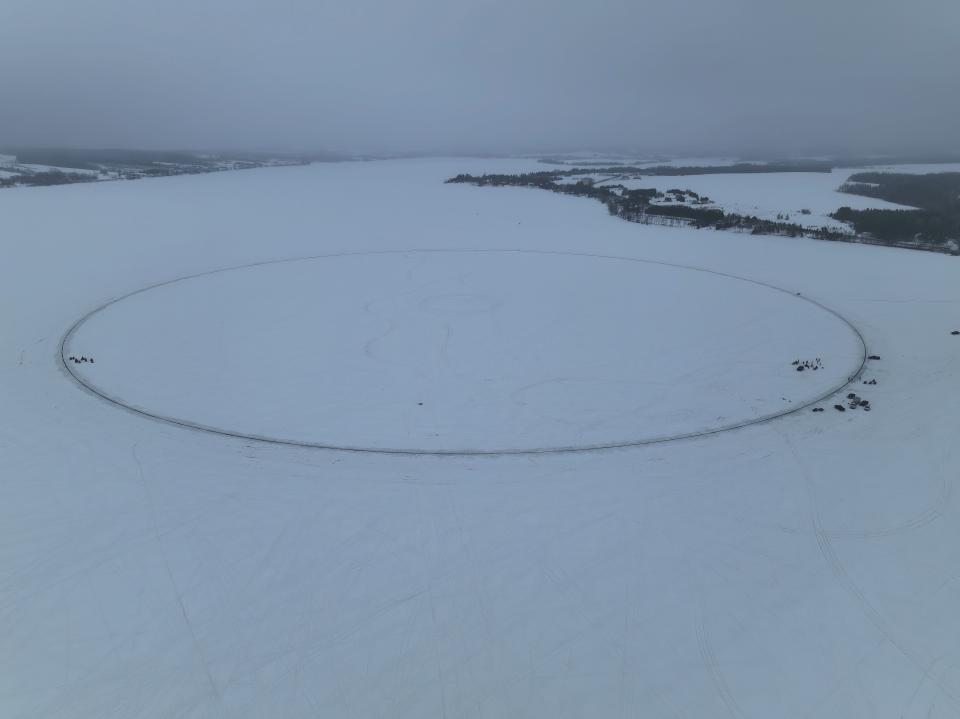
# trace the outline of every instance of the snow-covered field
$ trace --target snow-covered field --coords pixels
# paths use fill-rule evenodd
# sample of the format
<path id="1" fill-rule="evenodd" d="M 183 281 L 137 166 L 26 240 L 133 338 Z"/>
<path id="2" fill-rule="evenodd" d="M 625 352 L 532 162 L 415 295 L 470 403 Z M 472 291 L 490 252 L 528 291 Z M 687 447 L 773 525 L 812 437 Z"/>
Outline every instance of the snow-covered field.
<path id="1" fill-rule="evenodd" d="M 0 420 L 0 717 L 953 717 L 960 714 L 960 521 L 954 489 L 960 458 L 956 437 L 960 352 L 960 261 L 943 255 L 846 244 L 645 226 L 612 219 L 600 203 L 543 191 L 442 184 L 457 172 L 516 172 L 544 167 L 524 160 L 433 159 L 324 165 L 0 192 L 6 255 L 0 271 L 3 323 Z M 385 455 L 272 444 L 160 422 L 103 400 L 77 384 L 60 362 L 60 339 L 80 318 L 114 298 L 187 275 L 203 275 L 133 295 L 94 314 L 70 338 L 65 349 L 97 360 L 67 367 L 106 393 L 157 414 L 240 433 L 387 447 L 437 448 L 590 444 L 617 437 L 709 429 L 722 411 L 743 420 L 814 397 L 857 368 L 856 326 L 875 355 L 851 389 L 871 401 L 872 411 L 803 411 L 711 436 L 611 450 L 498 456 Z M 817 191 L 797 175 L 796 205 L 816 209 Z M 797 373 L 789 362 L 820 356 L 826 370 Z"/>
<path id="2" fill-rule="evenodd" d="M 842 206 L 858 209 L 878 208 L 883 209 L 911 209 L 883 200 L 839 192 L 838 188 L 854 173 L 867 170 L 837 168 L 830 172 L 687 175 L 673 176 L 645 176 L 638 180 L 613 180 L 613 184 L 622 184 L 630 188 L 655 188 L 661 191 L 672 189 L 688 189 L 710 198 L 712 205 L 729 212 L 776 221 L 779 215 L 787 215 L 790 221 L 805 227 L 818 228 L 825 226 L 843 230 L 848 227 L 828 216 Z M 942 166 L 902 166 L 911 169 L 885 168 L 891 171 L 937 172 L 942 170 L 921 168 L 928 167 L 937 168 Z M 809 214 L 802 214 L 803 209 L 810 210 Z"/>

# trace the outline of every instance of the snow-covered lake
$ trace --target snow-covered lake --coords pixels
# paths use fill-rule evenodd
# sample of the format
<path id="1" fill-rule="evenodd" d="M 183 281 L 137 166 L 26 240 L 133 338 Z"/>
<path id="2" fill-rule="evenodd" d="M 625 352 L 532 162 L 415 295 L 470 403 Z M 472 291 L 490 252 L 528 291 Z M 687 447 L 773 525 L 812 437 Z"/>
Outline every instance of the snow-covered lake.
<path id="1" fill-rule="evenodd" d="M 0 192 L 6 255 L 0 270 L 0 389 L 0 716 L 21 717 L 953 717 L 960 714 L 960 519 L 954 487 L 960 465 L 954 399 L 960 385 L 960 263 L 956 257 L 859 245 L 637 225 L 611 218 L 600 203 L 536 190 L 442 184 L 454 174 L 543 170 L 535 161 L 458 158 L 333 164 Z M 79 319 L 113 299 L 190 274 L 200 276 L 130 296 L 92 315 L 68 341 L 66 354 L 94 355 L 96 364 L 68 365 L 99 390 L 154 413 L 239 433 L 419 447 L 434 434 L 434 447 L 601 443 L 612 437 L 713 427 L 720 415 L 745 419 L 817 396 L 857 366 L 853 324 L 876 356 L 853 386 L 821 404 L 771 421 L 699 438 L 610 450 L 514 456 L 383 455 L 271 444 L 160 422 L 106 401 L 75 383 L 60 361 L 60 340 Z M 727 176 L 680 177 L 678 186 L 737 202 L 763 204 Z M 797 174 L 789 201 L 817 212 L 835 176 Z M 872 411 L 832 409 L 850 390 L 870 401 Z M 824 358 L 824 371 L 795 372 L 798 359 Z M 753 192 L 783 180 L 744 175 Z M 348 253 L 336 260 L 275 262 Z"/>
<path id="2" fill-rule="evenodd" d="M 132 295 L 95 313 L 74 330 L 63 347 L 68 369 L 85 385 L 125 406 L 170 419 L 228 433 L 311 445 L 388 450 L 485 453 L 525 452 L 644 443 L 681 435 L 714 432 L 785 412 L 827 395 L 860 370 L 865 350 L 855 331 L 836 316 L 790 292 L 709 272 L 595 254 L 487 249 L 338 254 L 252 266 L 188 278 Z M 792 361 L 812 353 L 822 360 L 800 376 Z"/>

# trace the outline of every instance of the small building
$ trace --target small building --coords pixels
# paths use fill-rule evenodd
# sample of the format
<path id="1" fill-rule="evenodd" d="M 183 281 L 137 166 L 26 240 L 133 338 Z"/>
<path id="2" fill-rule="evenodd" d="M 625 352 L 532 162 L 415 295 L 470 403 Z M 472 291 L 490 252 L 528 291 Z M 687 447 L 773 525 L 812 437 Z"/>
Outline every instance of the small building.
<path id="1" fill-rule="evenodd" d="M 14 155 L 8 155 L 0 154 L 0 167 L 7 167 L 15 165 L 17 162 L 17 157 Z"/>

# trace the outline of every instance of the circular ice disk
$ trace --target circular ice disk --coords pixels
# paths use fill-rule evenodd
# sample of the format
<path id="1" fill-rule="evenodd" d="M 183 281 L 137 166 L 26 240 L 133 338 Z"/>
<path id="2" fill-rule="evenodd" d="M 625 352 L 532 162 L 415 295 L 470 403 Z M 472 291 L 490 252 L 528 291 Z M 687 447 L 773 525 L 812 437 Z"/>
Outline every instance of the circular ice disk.
<path id="1" fill-rule="evenodd" d="M 565 451 L 639 444 L 720 431 L 779 416 L 841 388 L 863 365 L 864 347 L 857 331 L 838 315 L 795 294 L 766 285 L 708 271 L 625 258 L 559 252 L 418 250 L 346 254 L 256 264 L 179 279 L 136 292 L 89 313 L 68 332 L 62 345 L 66 368 L 78 381 L 103 398 L 151 417 L 206 431 L 291 444 L 372 451 L 470 453 Z M 822 369 L 797 373 L 793 360 L 821 359 Z M 68 361 L 69 355 L 95 356 L 95 364 Z"/>

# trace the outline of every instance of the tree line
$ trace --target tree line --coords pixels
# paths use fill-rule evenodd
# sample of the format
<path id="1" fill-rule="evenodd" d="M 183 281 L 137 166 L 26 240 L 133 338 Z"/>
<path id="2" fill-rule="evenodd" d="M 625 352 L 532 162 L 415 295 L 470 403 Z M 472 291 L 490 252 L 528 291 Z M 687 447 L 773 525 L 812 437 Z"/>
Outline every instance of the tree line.
<path id="1" fill-rule="evenodd" d="M 853 174 L 840 190 L 847 193 L 876 198 L 918 209 L 876 209 L 856 210 L 842 206 L 833 216 L 839 220 L 851 223 L 858 233 L 866 233 L 880 240 L 909 240 L 937 245 L 956 244 L 960 238 L 960 173 L 954 172 L 918 174 L 871 172 Z"/>

